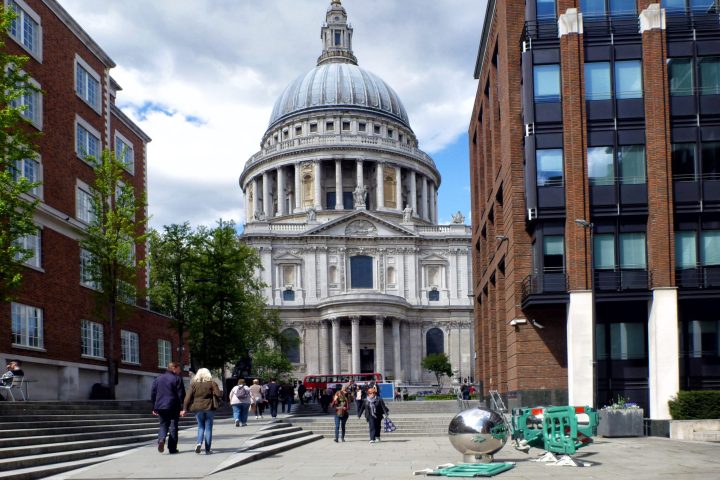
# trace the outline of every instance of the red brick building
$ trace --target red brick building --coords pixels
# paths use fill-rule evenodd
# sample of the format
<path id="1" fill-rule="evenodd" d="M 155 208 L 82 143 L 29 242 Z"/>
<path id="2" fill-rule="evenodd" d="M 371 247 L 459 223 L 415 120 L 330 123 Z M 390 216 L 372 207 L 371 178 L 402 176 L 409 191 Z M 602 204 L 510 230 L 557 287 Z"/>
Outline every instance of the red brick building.
<path id="1" fill-rule="evenodd" d="M 646 416 L 657 419 L 669 418 L 667 400 L 681 389 L 707 389 L 720 387 L 720 318 L 715 307 L 720 296 L 720 41 L 717 4 L 714 0 L 620 1 L 598 0 L 489 0 L 475 74 L 479 84 L 469 131 L 473 213 L 474 277 L 477 371 L 486 392 L 495 389 L 508 394 L 511 406 L 536 403 L 607 404 L 621 396 L 644 407 Z"/>
<path id="2" fill-rule="evenodd" d="M 20 360 L 27 377 L 31 399 L 86 399 L 94 383 L 107 383 L 107 357 L 110 341 L 114 341 L 119 363 L 118 398 L 133 399 L 148 398 L 152 380 L 177 351 L 177 336 L 171 329 L 167 318 L 149 311 L 144 299 L 139 299 L 132 317 L 116 328 L 117 338 L 108 338 L 108 326 L 95 316 L 92 285 L 83 274 L 83 263 L 87 256 L 78 245 L 90 216 L 89 187 L 93 181 L 93 168 L 83 160 L 84 154 L 99 156 L 104 148 L 113 149 L 126 163 L 126 183 L 132 185 L 138 194 L 146 191 L 147 169 L 146 146 L 151 139 L 114 105 L 116 96 L 121 87 L 109 75 L 115 63 L 55 0 L 6 0 L 5 4 L 14 7 L 18 15 L 5 40 L 8 51 L 30 57 L 25 69 L 42 91 L 23 100 L 29 107 L 25 114 L 42 134 L 39 140 L 40 158 L 24 160 L 20 166 L 21 175 L 43 183 L 33 194 L 41 201 L 34 217 L 39 229 L 38 235 L 24 238 L 24 245 L 35 253 L 25 268 L 23 286 L 12 304 L 0 304 L 0 361 Z M 146 285 L 147 277 L 144 271 L 139 274 L 138 286 Z M 145 257 L 145 245 L 137 245 L 137 258 Z"/>

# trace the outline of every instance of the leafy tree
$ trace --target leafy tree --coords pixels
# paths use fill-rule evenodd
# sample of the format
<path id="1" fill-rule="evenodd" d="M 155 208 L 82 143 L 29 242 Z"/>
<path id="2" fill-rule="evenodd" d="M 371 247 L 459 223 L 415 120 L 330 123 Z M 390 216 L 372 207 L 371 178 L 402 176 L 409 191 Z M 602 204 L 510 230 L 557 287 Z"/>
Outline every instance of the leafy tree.
<path id="1" fill-rule="evenodd" d="M 39 135 L 32 132 L 25 117 L 28 107 L 26 102 L 37 89 L 29 80 L 28 75 L 21 70 L 27 60 L 26 56 L 12 55 L 6 52 L 5 43 L 6 34 L 0 37 L 0 128 L 0 226 L 0 301 L 9 301 L 22 280 L 22 266 L 33 254 L 18 243 L 21 238 L 37 233 L 37 228 L 33 222 L 33 213 L 38 201 L 31 193 L 40 183 L 29 181 L 19 167 L 21 162 L 34 160 L 38 156 L 37 147 L 33 144 Z M 13 10 L 0 6 L 0 29 L 5 33 L 16 16 Z"/>
<path id="2" fill-rule="evenodd" d="M 252 358 L 253 360 L 253 376 L 264 379 L 277 378 L 275 379 L 283 378 L 293 370 L 293 366 L 283 354 L 280 347 L 270 347 L 266 345 L 253 352 Z"/>
<path id="3" fill-rule="evenodd" d="M 195 252 L 193 248 L 193 233 L 189 223 L 175 224 L 164 226 L 162 235 L 154 230 L 150 235 L 150 294 L 152 307 L 170 316 L 179 336 L 179 346 L 177 360 L 182 366 L 184 359 L 184 342 L 191 303 L 190 287 L 193 281 L 193 274 L 192 269 Z"/>
<path id="4" fill-rule="evenodd" d="M 86 230 L 86 235 L 80 242 L 80 246 L 89 253 L 89 260 L 85 266 L 87 274 L 96 288 L 96 315 L 109 323 L 109 343 L 108 366 L 111 398 L 115 398 L 116 372 L 115 332 L 116 326 L 132 314 L 137 296 L 137 273 L 144 265 L 144 261 L 136 258 L 135 250 L 137 245 L 143 243 L 147 236 L 144 232 L 145 220 L 143 213 L 145 205 L 144 197 L 136 198 L 134 188 L 125 182 L 124 164 L 116 158 L 113 152 L 104 149 L 100 159 L 89 156 L 85 159 L 93 166 L 95 178 L 91 186 L 91 219 Z"/>
<path id="5" fill-rule="evenodd" d="M 438 385 L 438 389 L 442 389 L 442 375 L 448 376 L 448 377 L 452 375 L 452 370 L 451 365 L 447 356 L 445 353 L 433 353 L 424 358 L 423 359 L 421 365 L 424 369 L 431 372 L 436 376 L 436 380 Z"/>

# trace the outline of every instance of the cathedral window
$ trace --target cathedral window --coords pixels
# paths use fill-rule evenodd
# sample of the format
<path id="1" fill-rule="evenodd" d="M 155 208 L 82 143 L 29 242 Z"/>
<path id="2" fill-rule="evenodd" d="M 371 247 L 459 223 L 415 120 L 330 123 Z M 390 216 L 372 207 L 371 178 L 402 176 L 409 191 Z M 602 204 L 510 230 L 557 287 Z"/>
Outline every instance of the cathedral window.
<path id="1" fill-rule="evenodd" d="M 334 34 L 334 41 L 335 46 L 340 46 L 341 44 L 341 32 L 339 31 L 335 31 Z"/>
<path id="2" fill-rule="evenodd" d="M 317 133 L 317 123 L 311 123 L 309 127 L 309 129 L 310 133 Z"/>
<path id="3" fill-rule="evenodd" d="M 396 276 L 396 271 L 394 267 L 388 267 L 387 272 L 387 283 L 388 287 L 393 287 L 395 286 L 397 281 Z"/>
<path id="4" fill-rule="evenodd" d="M 359 255 L 350 258 L 351 282 L 351 289 L 369 289 L 373 288 L 373 259 L 369 256 Z"/>
<path id="5" fill-rule="evenodd" d="M 281 347 L 282 353 L 290 363 L 300 363 L 300 350 L 299 352 L 300 337 L 297 331 L 291 327 L 282 331 L 283 341 Z"/>
<path id="6" fill-rule="evenodd" d="M 343 121 L 342 126 L 342 130 L 345 131 L 349 131 L 351 126 L 350 122 L 348 121 Z"/>
<path id="7" fill-rule="evenodd" d="M 295 129 L 295 136 L 301 136 L 302 134 L 302 127 L 300 126 L 296 126 Z"/>
<path id="8" fill-rule="evenodd" d="M 358 131 L 363 132 L 367 131 L 366 130 L 366 123 L 364 122 L 360 122 L 358 125 Z"/>
<path id="9" fill-rule="evenodd" d="M 428 290 L 428 301 L 439 301 L 440 299 L 440 294 L 437 288 L 433 287 L 429 292 Z"/>
<path id="10" fill-rule="evenodd" d="M 392 138 L 394 137 L 394 133 L 393 129 L 388 128 L 387 133 L 388 138 Z"/>
<path id="11" fill-rule="evenodd" d="M 334 131 L 334 123 L 333 121 L 330 121 L 326 122 L 326 131 Z"/>
<path id="12" fill-rule="evenodd" d="M 374 125 L 374 134 L 379 135 L 381 134 L 381 126 L 379 125 Z"/>
<path id="13" fill-rule="evenodd" d="M 427 331 L 426 338 L 426 355 L 437 354 L 444 353 L 444 335 L 442 330 L 438 328 L 433 328 Z"/>

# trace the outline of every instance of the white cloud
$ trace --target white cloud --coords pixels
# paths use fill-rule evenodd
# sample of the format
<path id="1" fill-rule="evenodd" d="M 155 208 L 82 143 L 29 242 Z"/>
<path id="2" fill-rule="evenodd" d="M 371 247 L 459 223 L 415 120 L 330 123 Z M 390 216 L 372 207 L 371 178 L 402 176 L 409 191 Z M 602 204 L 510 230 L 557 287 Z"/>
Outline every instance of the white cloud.
<path id="1" fill-rule="evenodd" d="M 153 226 L 184 222 L 211 225 L 220 217 L 243 224 L 242 195 L 237 181 L 246 160 L 258 150 L 275 100 L 290 81 L 313 67 L 321 49 L 319 34 L 329 0 L 102 0 L 58 0 L 118 65 L 111 73 L 122 87 L 117 100 L 120 107 L 153 139 L 148 148 L 149 200 Z M 485 7 L 483 0 L 343 0 L 354 30 L 354 50 L 361 66 L 384 78 L 401 96 L 422 146 L 429 153 L 437 152 L 467 130 L 476 84 L 472 77 Z"/>

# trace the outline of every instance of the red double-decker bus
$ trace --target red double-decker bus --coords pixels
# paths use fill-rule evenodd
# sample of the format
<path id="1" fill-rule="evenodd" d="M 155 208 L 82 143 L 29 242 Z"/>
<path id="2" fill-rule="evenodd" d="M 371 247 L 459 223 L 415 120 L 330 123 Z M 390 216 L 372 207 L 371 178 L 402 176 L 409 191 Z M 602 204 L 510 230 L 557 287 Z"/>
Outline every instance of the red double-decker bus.
<path id="1" fill-rule="evenodd" d="M 360 385 L 365 385 L 372 381 L 378 383 L 382 383 L 382 375 L 376 372 L 374 373 L 367 373 L 327 374 L 318 374 L 308 375 L 304 377 L 303 382 L 304 386 L 309 390 L 317 389 L 318 388 L 325 389 L 329 386 L 333 387 L 338 384 L 344 385 L 352 381 Z"/>

